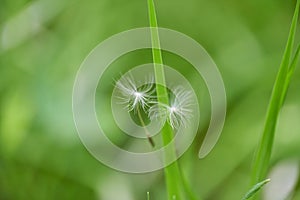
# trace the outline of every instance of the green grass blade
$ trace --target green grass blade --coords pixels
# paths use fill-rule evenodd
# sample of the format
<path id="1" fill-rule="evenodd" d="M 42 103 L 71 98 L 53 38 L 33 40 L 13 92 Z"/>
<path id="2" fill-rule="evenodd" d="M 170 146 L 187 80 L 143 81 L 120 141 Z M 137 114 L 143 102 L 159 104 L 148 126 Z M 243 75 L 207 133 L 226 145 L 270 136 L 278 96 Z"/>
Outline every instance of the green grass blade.
<path id="1" fill-rule="evenodd" d="M 299 60 L 300 50 L 300 46 L 299 44 L 293 60 L 289 69 L 287 77 L 284 85 L 284 89 L 282 97 L 281 104 L 283 104 L 288 90 L 289 84 L 290 86 L 291 79 L 294 73 L 294 72 Z"/>
<path id="2" fill-rule="evenodd" d="M 165 83 L 165 79 L 163 63 L 162 55 L 160 45 L 157 22 L 154 3 L 153 0 L 148 0 L 149 18 L 151 29 L 152 50 L 154 67 L 155 75 L 157 97 L 159 103 L 165 104 L 169 104 L 167 89 L 163 86 Z M 175 162 L 168 166 L 164 168 L 165 173 L 165 177 L 167 186 L 168 195 L 168 199 L 171 200 L 173 199 L 173 196 L 175 196 L 177 200 L 181 200 L 181 191 L 182 183 L 178 164 L 175 160 Z M 173 133 L 172 129 L 168 123 L 166 123 L 161 131 L 163 143 L 165 147 L 173 138 Z M 165 157 L 169 158 L 175 155 L 175 148 L 169 152 L 165 152 Z"/>
<path id="3" fill-rule="evenodd" d="M 270 179 L 267 179 L 263 181 L 258 183 L 251 188 L 246 194 L 242 200 L 246 200 L 251 198 L 252 197 L 265 185 L 270 182 Z"/>
<path id="4" fill-rule="evenodd" d="M 268 109 L 262 137 L 258 146 L 254 160 L 253 169 L 251 179 L 253 184 L 263 180 L 268 168 L 271 155 L 274 138 L 277 121 L 278 117 L 282 104 L 282 97 L 284 94 L 285 88 L 285 84 L 287 79 L 293 47 L 294 41 L 299 10 L 300 1 L 298 0 L 294 14 L 288 39 L 284 54 L 282 60 L 278 74 L 275 82 Z"/>
<path id="5" fill-rule="evenodd" d="M 201 198 L 193 192 L 190 186 L 188 181 L 183 174 L 182 171 L 180 171 L 181 173 L 182 180 L 184 189 L 187 195 L 187 198 L 190 200 L 200 200 Z"/>

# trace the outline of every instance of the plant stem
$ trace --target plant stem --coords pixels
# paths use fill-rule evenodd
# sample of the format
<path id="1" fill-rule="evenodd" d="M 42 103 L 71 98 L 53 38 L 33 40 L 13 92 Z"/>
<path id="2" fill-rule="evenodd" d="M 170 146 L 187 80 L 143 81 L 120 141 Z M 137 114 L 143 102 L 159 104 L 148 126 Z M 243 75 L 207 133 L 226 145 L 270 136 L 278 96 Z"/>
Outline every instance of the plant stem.
<path id="1" fill-rule="evenodd" d="M 251 179 L 252 184 L 256 184 L 264 179 L 268 169 L 273 145 L 276 126 L 279 113 L 282 106 L 283 100 L 287 90 L 289 83 L 291 74 L 289 72 L 293 71 L 293 65 L 294 64 L 290 65 L 291 56 L 293 48 L 297 22 L 299 10 L 300 0 L 298 0 L 294 14 L 288 39 L 285 51 L 282 60 L 278 74 L 275 82 L 268 109 L 262 137 L 258 146 L 257 151 L 255 156 Z"/>
<path id="2" fill-rule="evenodd" d="M 141 108 L 137 107 L 137 111 L 138 117 L 140 121 L 143 128 L 144 128 L 145 132 L 146 135 L 148 140 L 152 147 L 155 147 L 155 144 L 152 138 L 151 137 L 149 132 L 147 128 L 146 129 L 146 125 L 141 114 L 140 109 Z"/>
<path id="3" fill-rule="evenodd" d="M 169 105 L 168 93 L 165 86 L 165 79 L 163 63 L 161 50 L 160 49 L 160 45 L 157 22 L 154 4 L 153 0 L 148 0 L 149 18 L 151 30 L 152 50 L 154 67 L 156 84 L 156 88 L 157 96 L 159 104 Z M 181 186 L 183 185 L 181 179 L 179 168 L 177 161 L 164 168 L 168 194 L 168 199 L 173 200 L 174 196 L 176 197 L 176 200 L 182 199 L 181 192 Z M 161 131 L 163 143 L 164 146 L 168 145 L 172 141 L 173 137 L 173 131 L 171 127 L 167 122 L 165 124 Z M 172 158 L 176 156 L 175 151 L 175 146 L 171 151 L 165 152 L 165 159 L 168 158 L 168 159 Z"/>

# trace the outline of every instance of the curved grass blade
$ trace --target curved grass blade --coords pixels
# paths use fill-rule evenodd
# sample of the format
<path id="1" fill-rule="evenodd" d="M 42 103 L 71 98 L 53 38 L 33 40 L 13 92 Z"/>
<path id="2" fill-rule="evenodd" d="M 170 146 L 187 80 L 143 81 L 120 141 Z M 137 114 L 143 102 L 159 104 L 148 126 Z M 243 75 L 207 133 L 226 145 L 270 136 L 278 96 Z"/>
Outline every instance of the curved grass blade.
<path id="1" fill-rule="evenodd" d="M 294 72 L 299 60 L 300 50 L 300 46 L 299 44 L 294 57 L 290 67 L 289 68 L 288 74 L 284 85 L 284 89 L 282 97 L 281 103 L 283 106 L 284 101 L 286 97 L 287 92 L 291 81 L 292 75 L 293 77 Z"/>
<path id="2" fill-rule="evenodd" d="M 297 4 L 295 10 L 285 51 L 282 60 L 278 74 L 275 82 L 268 109 L 266 119 L 262 136 L 255 156 L 254 161 L 253 169 L 251 179 L 253 184 L 254 184 L 260 181 L 264 178 L 268 168 L 271 155 L 274 138 L 277 121 L 284 97 L 289 84 L 290 78 L 288 78 L 289 74 L 293 74 L 293 63 L 291 69 L 289 69 L 290 67 L 291 54 L 292 54 L 294 42 L 299 11 L 300 0 L 297 0 Z"/>
<path id="3" fill-rule="evenodd" d="M 270 182 L 270 179 L 267 179 L 263 181 L 258 183 L 251 188 L 246 194 L 242 200 L 246 200 L 252 197 L 265 185 Z"/>

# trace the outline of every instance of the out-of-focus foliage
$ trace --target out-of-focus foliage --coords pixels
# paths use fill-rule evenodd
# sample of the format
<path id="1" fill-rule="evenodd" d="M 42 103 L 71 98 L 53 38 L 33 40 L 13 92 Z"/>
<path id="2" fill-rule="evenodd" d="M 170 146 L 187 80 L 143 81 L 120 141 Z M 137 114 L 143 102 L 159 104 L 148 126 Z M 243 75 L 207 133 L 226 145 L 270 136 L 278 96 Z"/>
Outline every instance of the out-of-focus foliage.
<path id="1" fill-rule="evenodd" d="M 117 172 L 101 164 L 90 155 L 81 143 L 77 135 L 72 116 L 72 86 L 79 66 L 88 53 L 100 42 L 112 35 L 132 28 L 148 26 L 147 2 L 139 0 L 86 0 L 40 0 L 36 1 L 24 0 L 1 0 L 0 13 L 0 200 L 31 199 L 72 199 L 135 200 L 146 199 L 146 192 L 150 191 L 151 200 L 165 199 L 166 195 L 162 171 L 140 175 L 134 175 Z M 205 85 L 195 88 L 201 101 L 200 103 L 202 119 L 198 136 L 193 145 L 179 161 L 184 173 L 194 192 L 208 200 L 224 200 L 241 199 L 249 187 L 250 169 L 254 151 L 263 127 L 267 105 L 286 41 L 295 3 L 291 0 L 263 0 L 241 1 L 235 0 L 221 1 L 187 0 L 189 1 L 166 0 L 156 2 L 158 22 L 160 26 L 180 31 L 192 37 L 205 47 L 217 64 L 224 79 L 228 100 L 228 109 L 226 123 L 221 138 L 213 152 L 203 160 L 198 160 L 197 155 L 209 117 L 209 100 Z M 300 154 L 300 92 L 300 71 L 297 67 L 284 107 L 281 113 L 272 160 L 272 166 L 284 159 L 292 158 L 299 162 Z M 124 66 L 124 72 L 131 67 L 151 61 L 151 51 L 144 51 L 130 54 L 112 64 L 112 68 L 107 72 L 116 76 L 120 74 L 116 67 Z M 164 51 L 165 63 L 179 70 L 192 82 L 200 78 L 194 74 L 188 63 Z M 104 126 L 111 131 L 110 139 L 126 148 L 130 148 L 128 138 L 121 135 L 113 122 L 107 121 Z M 109 97 L 113 81 L 107 77 L 102 83 L 97 95 Z M 103 103 L 107 100 L 97 98 L 99 119 L 109 115 Z M 295 200 L 299 198 L 299 183 L 293 196 Z"/>

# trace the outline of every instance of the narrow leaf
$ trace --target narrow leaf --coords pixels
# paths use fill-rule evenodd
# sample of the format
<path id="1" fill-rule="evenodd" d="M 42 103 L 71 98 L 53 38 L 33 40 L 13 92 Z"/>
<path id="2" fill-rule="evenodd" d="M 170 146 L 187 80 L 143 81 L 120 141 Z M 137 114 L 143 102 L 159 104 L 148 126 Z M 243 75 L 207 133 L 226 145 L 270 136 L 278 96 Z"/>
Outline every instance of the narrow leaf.
<path id="1" fill-rule="evenodd" d="M 284 89 L 282 97 L 282 103 L 280 104 L 283 104 L 286 97 L 286 95 L 288 90 L 289 84 L 290 86 L 291 79 L 294 73 L 294 72 L 299 60 L 300 50 L 300 45 L 298 45 L 298 47 L 292 62 L 290 67 L 289 68 L 288 74 L 286 80 L 285 79 Z"/>
<path id="2" fill-rule="evenodd" d="M 157 98 L 159 103 L 168 105 L 169 103 L 168 95 L 167 90 L 163 85 L 165 85 L 165 79 L 163 62 L 161 49 L 160 48 L 160 43 L 158 29 L 155 7 L 153 0 L 148 0 L 148 7 L 150 27 L 151 34 L 152 48 L 152 52 L 154 67 L 155 79 L 156 83 L 156 88 Z M 181 175 L 177 161 L 164 168 L 166 180 L 168 195 L 168 199 L 172 200 L 173 195 L 177 196 L 177 200 L 180 200 L 181 194 L 181 189 L 183 184 L 182 182 Z M 171 140 L 172 142 L 173 136 L 173 130 L 167 122 L 163 127 L 161 131 L 162 139 L 164 146 L 168 145 Z M 166 158 L 174 158 L 176 155 L 175 148 L 171 149 L 172 150 L 164 152 Z"/>
<path id="3" fill-rule="evenodd" d="M 270 182 L 270 179 L 267 179 L 263 181 L 258 183 L 251 188 L 246 194 L 242 200 L 246 200 L 252 197 L 265 185 Z"/>
<path id="4" fill-rule="evenodd" d="M 262 180 L 266 173 L 268 168 L 272 150 L 274 140 L 275 130 L 279 113 L 282 106 L 283 96 L 285 95 L 285 91 L 288 86 L 289 85 L 285 86 L 289 71 L 291 56 L 293 49 L 294 40 L 296 31 L 296 28 L 299 11 L 300 0 L 298 0 L 294 14 L 288 39 L 284 54 L 282 60 L 280 67 L 273 89 L 268 109 L 262 137 L 258 146 L 254 160 L 253 170 L 251 178 L 252 180 L 252 184 L 256 183 Z"/>

